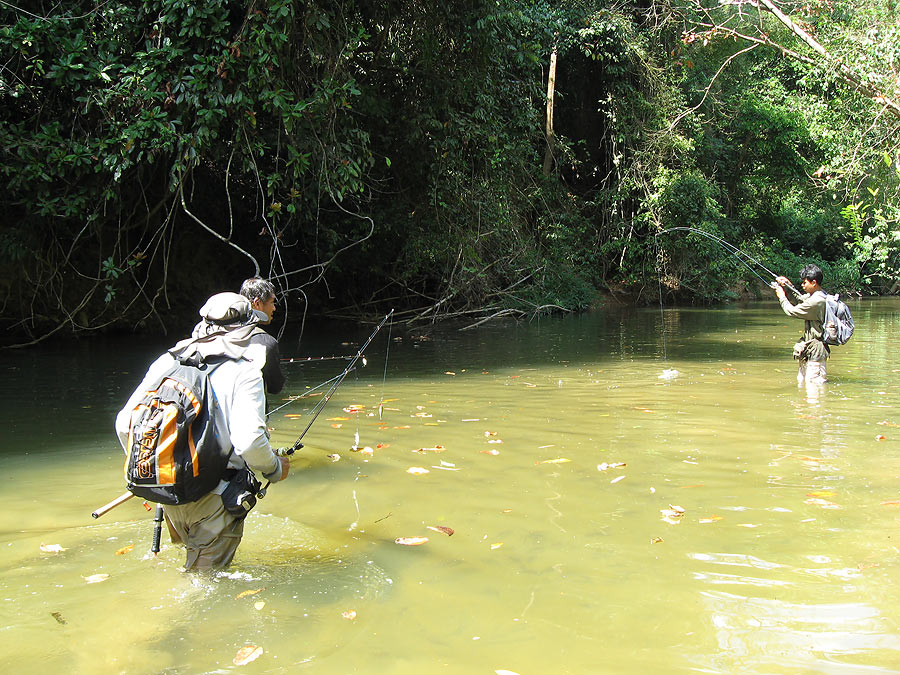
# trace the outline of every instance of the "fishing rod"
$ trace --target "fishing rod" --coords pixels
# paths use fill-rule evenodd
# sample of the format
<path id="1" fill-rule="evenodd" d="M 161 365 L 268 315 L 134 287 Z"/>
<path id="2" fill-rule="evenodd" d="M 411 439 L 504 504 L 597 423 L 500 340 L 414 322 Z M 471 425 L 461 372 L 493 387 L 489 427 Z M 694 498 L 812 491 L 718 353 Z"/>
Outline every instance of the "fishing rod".
<path id="1" fill-rule="evenodd" d="M 315 392 L 325 386 L 333 382 L 341 376 L 341 374 L 339 374 L 310 389 L 302 394 L 290 397 L 288 401 L 268 412 L 267 415 L 270 415 L 298 400 L 309 397 Z M 364 367 L 367 363 L 364 357 L 362 361 Z M 354 367 L 350 372 L 355 369 Z"/>
<path id="2" fill-rule="evenodd" d="M 291 447 L 278 448 L 277 454 L 283 457 L 292 455 L 303 447 L 302 440 L 337 389 L 354 367 L 357 361 L 361 358 L 363 353 L 387 321 L 393 316 L 393 308 L 381 321 L 372 333 L 365 341 L 357 352 L 351 359 L 347 366 L 334 380 L 333 384 L 323 397 L 317 403 L 312 410 L 312 417 Z M 267 481 L 266 485 L 258 491 L 257 497 L 261 498 L 265 496 L 267 489 L 271 482 Z"/>
<path id="3" fill-rule="evenodd" d="M 281 358 L 280 363 L 299 364 L 310 362 L 338 360 L 349 360 L 353 358 L 352 356 L 344 355 L 339 356 L 331 356 L 309 357 L 297 357 Z"/>
<path id="4" fill-rule="evenodd" d="M 697 228 L 682 226 L 669 228 L 658 233 L 655 236 L 675 231 L 687 231 L 702 235 L 716 242 L 732 255 L 752 273 L 764 283 L 771 287 L 773 283 L 764 278 L 746 262 L 749 261 L 755 264 L 770 275 L 776 280 L 780 276 L 774 272 L 761 262 L 749 254 L 724 239 L 704 230 Z M 785 285 L 798 297 L 802 297 L 803 294 L 799 291 L 789 282 Z"/>

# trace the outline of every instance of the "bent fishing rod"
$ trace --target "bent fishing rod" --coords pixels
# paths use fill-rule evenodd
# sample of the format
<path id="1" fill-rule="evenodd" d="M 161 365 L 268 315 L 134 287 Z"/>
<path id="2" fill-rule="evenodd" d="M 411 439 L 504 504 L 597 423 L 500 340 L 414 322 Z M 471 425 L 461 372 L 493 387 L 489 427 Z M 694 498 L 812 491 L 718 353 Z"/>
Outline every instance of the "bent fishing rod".
<path id="1" fill-rule="evenodd" d="M 760 261 L 724 239 L 704 230 L 697 228 L 682 226 L 667 229 L 660 232 L 656 233 L 655 238 L 659 235 L 675 231 L 684 231 L 696 233 L 706 237 L 717 243 L 730 253 L 753 274 L 768 286 L 772 286 L 773 283 L 764 278 L 746 262 L 748 261 L 753 263 L 770 275 L 776 280 L 779 276 Z M 799 291 L 789 282 L 786 285 L 799 299 L 803 294 Z"/>
<path id="2" fill-rule="evenodd" d="M 381 321 L 352 358 L 345 369 L 333 379 L 333 384 L 323 397 L 317 403 L 312 410 L 312 418 L 291 446 L 277 449 L 276 454 L 282 457 L 290 456 L 303 447 L 302 440 L 337 389 L 354 367 L 357 361 L 362 357 L 363 353 L 385 324 L 394 314 L 393 308 Z M 257 497 L 264 497 L 267 489 L 271 482 L 267 481 L 266 485 L 257 492 Z"/>

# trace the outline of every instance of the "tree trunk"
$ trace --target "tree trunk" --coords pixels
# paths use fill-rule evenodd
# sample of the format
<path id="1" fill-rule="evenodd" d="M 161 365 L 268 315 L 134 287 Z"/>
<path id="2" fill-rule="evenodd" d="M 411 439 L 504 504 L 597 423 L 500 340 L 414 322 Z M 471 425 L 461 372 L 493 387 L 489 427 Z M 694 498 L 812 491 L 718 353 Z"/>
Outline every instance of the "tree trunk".
<path id="1" fill-rule="evenodd" d="M 552 170 L 554 162 L 554 139 L 555 141 L 553 126 L 554 100 L 555 86 L 557 63 L 557 48 L 554 46 L 550 59 L 547 90 L 546 117 L 545 134 L 546 140 L 546 144 L 543 168 L 543 172 L 545 176 L 549 176 Z"/>

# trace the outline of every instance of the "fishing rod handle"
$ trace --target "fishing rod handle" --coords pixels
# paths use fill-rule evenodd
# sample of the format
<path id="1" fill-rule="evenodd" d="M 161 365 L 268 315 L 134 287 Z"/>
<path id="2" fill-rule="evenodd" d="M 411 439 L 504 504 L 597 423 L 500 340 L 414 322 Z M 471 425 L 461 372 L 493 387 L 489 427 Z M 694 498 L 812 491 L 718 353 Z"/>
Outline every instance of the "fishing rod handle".
<path id="1" fill-rule="evenodd" d="M 117 506 L 132 498 L 134 496 L 132 492 L 127 492 L 91 513 L 92 518 L 96 519 L 103 515 Z"/>
<path id="2" fill-rule="evenodd" d="M 163 517 L 163 506 L 157 503 L 154 516 L 154 527 L 151 551 L 154 555 L 160 553 L 161 533 Z"/>

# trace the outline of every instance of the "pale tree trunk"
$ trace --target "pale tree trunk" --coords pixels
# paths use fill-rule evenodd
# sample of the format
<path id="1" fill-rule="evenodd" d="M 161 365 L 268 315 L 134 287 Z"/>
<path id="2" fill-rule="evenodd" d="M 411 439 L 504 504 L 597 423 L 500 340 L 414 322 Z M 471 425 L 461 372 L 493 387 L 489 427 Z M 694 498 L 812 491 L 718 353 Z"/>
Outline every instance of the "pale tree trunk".
<path id="1" fill-rule="evenodd" d="M 556 47 L 554 46 L 550 59 L 547 90 L 546 117 L 545 134 L 546 144 L 543 168 L 543 172 L 545 176 L 550 176 L 554 162 L 554 149 L 555 139 L 553 126 L 554 100 L 557 60 L 558 53 Z"/>

